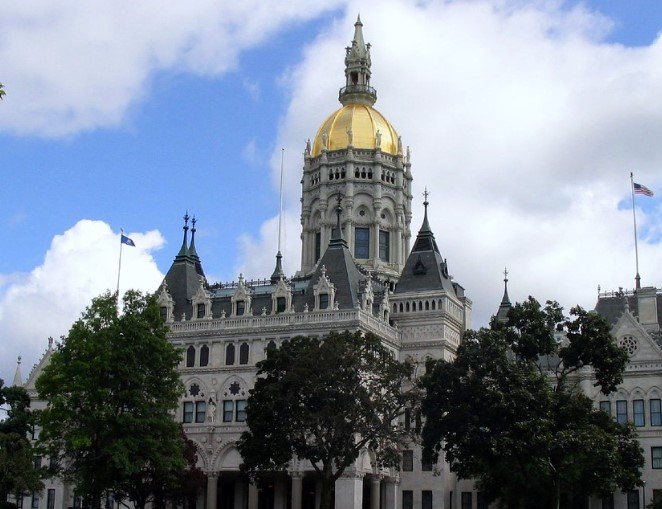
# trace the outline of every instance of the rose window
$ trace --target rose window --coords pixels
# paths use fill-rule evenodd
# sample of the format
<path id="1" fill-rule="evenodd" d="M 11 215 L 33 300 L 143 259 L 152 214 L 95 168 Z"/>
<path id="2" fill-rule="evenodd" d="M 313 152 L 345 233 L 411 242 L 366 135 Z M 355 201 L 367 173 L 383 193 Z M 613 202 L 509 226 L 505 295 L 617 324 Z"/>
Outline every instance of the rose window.
<path id="1" fill-rule="evenodd" d="M 638 347 L 638 343 L 636 339 L 632 336 L 625 336 L 620 340 L 619 346 L 627 351 L 627 353 L 631 356 L 637 351 Z"/>

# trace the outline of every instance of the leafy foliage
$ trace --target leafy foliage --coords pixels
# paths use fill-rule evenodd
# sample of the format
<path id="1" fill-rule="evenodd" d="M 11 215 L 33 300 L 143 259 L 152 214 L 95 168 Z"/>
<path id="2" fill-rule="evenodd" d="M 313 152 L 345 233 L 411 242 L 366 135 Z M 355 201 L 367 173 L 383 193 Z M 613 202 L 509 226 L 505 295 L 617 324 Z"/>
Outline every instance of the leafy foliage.
<path id="1" fill-rule="evenodd" d="M 0 83 L 0 100 L 2 100 L 6 94 L 4 87 L 2 83 Z"/>
<path id="2" fill-rule="evenodd" d="M 29 491 L 41 489 L 44 485 L 41 481 L 46 474 L 45 469 L 35 466 L 34 460 L 35 452 L 31 442 L 27 436 L 32 423 L 32 415 L 29 409 L 30 399 L 24 388 L 14 386 L 6 387 L 0 378 L 0 406 L 7 405 L 7 418 L 0 422 L 0 502 L 4 502 L 9 494 L 17 494 Z"/>
<path id="3" fill-rule="evenodd" d="M 397 362 L 376 335 L 346 332 L 332 333 L 322 340 L 309 337 L 297 337 L 283 343 L 280 349 L 269 351 L 267 359 L 259 363 L 257 382 L 248 399 L 247 414 L 248 431 L 243 433 L 238 446 L 244 461 L 242 469 L 252 476 L 268 471 L 284 469 L 293 457 L 309 460 L 322 479 L 322 509 L 329 508 L 332 485 L 358 457 L 364 448 L 374 451 L 378 465 L 390 466 L 399 465 L 399 449 L 411 438 L 410 431 L 393 423 L 408 407 L 417 405 L 418 392 L 408 381 L 413 369 L 409 364 Z"/>
<path id="4" fill-rule="evenodd" d="M 606 494 L 620 489 L 631 489 L 639 484 L 643 456 L 632 427 L 620 425 L 604 413 L 594 408 L 592 401 L 578 390 L 575 374 L 584 369 L 591 370 L 602 393 L 609 394 L 621 381 L 628 355 L 617 346 L 610 334 L 609 324 L 595 313 L 573 307 L 570 318 L 565 317 L 557 303 L 548 302 L 544 308 L 532 297 L 512 308 L 505 325 L 493 320 L 490 328 L 468 332 L 454 362 L 440 360 L 428 363 L 428 374 L 421 379 L 426 395 L 422 408 L 426 421 L 423 431 L 423 443 L 426 454 L 436 457 L 443 451 L 453 471 L 463 478 L 476 478 L 480 488 L 492 499 L 499 499 L 513 507 L 556 507 L 562 492 L 575 495 Z"/>
<path id="5" fill-rule="evenodd" d="M 52 456 L 57 454 L 65 479 L 73 482 L 92 507 L 99 507 L 102 494 L 111 492 L 129 496 L 138 507 L 147 501 L 145 491 L 156 478 L 184 468 L 183 443 L 179 425 L 173 421 L 171 413 L 177 406 L 182 387 L 176 368 L 182 355 L 166 338 L 167 329 L 162 320 L 154 297 L 130 290 L 125 294 L 123 314 L 118 314 L 115 296 L 107 293 L 94 300 L 57 348 L 36 384 L 40 397 L 49 403 L 40 417 L 42 428 L 40 440 Z"/>

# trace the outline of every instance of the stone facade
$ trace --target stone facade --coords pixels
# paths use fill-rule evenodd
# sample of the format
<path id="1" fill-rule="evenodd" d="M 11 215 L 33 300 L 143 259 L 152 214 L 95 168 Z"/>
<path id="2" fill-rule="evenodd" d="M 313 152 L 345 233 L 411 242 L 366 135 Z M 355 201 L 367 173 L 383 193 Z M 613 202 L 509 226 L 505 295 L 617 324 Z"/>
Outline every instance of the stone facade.
<path id="1" fill-rule="evenodd" d="M 235 445 L 245 426 L 245 403 L 256 376 L 256 363 L 265 358 L 268 350 L 297 335 L 324 337 L 330 330 L 374 332 L 399 359 L 415 361 L 419 375 L 427 358 L 452 360 L 465 332 L 471 325 L 471 302 L 462 286 L 453 280 L 427 220 L 428 204 L 425 199 L 425 218 L 412 248 L 410 244 L 412 160 L 392 125 L 373 107 L 377 93 L 370 85 L 370 46 L 364 43 L 361 20 L 356 21 L 354 38 L 346 54 L 346 85 L 340 91 L 341 108 L 324 121 L 313 142 L 306 145 L 302 181 L 302 245 L 301 268 L 293 278 L 283 277 L 280 252 L 271 279 L 249 280 L 240 275 L 236 283 L 209 284 L 195 245 L 195 221 L 185 217 L 183 243 L 157 293 L 162 315 L 171 327 L 169 339 L 184 352 L 179 369 L 186 390 L 175 416 L 199 450 L 199 465 L 209 477 L 206 490 L 199 495 L 198 507 L 210 509 L 317 509 L 320 491 L 310 464 L 293 460 L 287 474 L 279 474 L 256 486 L 239 473 L 240 456 Z M 592 385 L 590 372 L 582 373 L 581 387 L 596 401 L 621 419 L 624 407 L 629 418 L 641 423 L 640 436 L 647 460 L 645 498 L 647 503 L 662 485 L 662 418 L 657 409 L 662 395 L 662 357 L 660 327 L 662 296 L 655 288 L 643 288 L 635 293 L 600 294 L 596 309 L 611 320 L 615 336 L 632 352 L 622 387 L 608 398 L 603 398 Z M 423 464 L 418 446 L 403 451 L 401 470 L 377 468 L 368 449 L 335 485 L 335 507 L 339 509 L 461 509 L 486 507 L 470 481 L 456 479 L 445 463 Z M 43 493 L 33 509 L 61 509 L 74 506 L 73 491 L 51 479 L 45 488 L 55 490 L 52 508 Z M 34 381 L 51 355 L 51 345 L 25 384 L 38 408 L 45 403 L 36 400 Z M 635 494 L 616 494 L 613 508 L 633 508 Z M 511 304 L 506 293 L 497 313 L 502 316 Z M 416 416 L 405 416 L 406 425 L 420 426 Z M 588 502 L 591 508 L 610 507 L 598 499 Z"/>

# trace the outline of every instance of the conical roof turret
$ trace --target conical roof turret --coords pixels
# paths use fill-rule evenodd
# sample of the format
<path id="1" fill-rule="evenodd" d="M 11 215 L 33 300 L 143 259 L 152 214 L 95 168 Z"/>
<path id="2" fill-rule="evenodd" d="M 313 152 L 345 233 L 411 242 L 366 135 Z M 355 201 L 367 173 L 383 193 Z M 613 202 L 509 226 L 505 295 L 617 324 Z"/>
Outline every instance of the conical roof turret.
<path id="1" fill-rule="evenodd" d="M 507 279 L 508 273 L 507 267 L 504 271 L 504 292 L 496 317 L 498 322 L 505 323 L 508 321 L 508 313 L 512 306 L 511 302 L 509 298 L 507 285 L 509 280 Z"/>
<path id="2" fill-rule="evenodd" d="M 353 39 L 350 46 L 346 47 L 345 67 L 346 85 L 339 91 L 339 100 L 344 105 L 351 104 L 366 104 L 371 106 L 375 103 L 377 98 L 375 89 L 370 86 L 371 69 L 370 48 L 370 44 L 365 43 L 362 29 L 363 25 L 359 15 L 355 24 L 355 30 Z"/>

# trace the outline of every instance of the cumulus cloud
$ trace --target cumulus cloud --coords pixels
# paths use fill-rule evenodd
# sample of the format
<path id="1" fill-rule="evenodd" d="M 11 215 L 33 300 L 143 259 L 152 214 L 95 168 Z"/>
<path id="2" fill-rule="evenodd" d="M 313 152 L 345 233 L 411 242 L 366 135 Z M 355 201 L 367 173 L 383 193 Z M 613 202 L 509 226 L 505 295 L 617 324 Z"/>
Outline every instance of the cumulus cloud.
<path id="1" fill-rule="evenodd" d="M 0 275 L 0 336 L 3 340 L 0 344 L 0 378 L 11 382 L 17 356 L 21 355 L 25 362 L 22 371 L 25 378 L 29 372 L 29 366 L 39 358 L 47 345 L 47 338 L 66 334 L 71 325 L 93 298 L 107 290 L 116 291 L 120 239 L 118 232 L 113 232 L 108 224 L 101 221 L 81 220 L 62 234 L 54 237 L 42 263 L 26 274 Z M 158 231 L 128 233 L 137 247 L 124 246 L 122 257 L 122 269 L 120 285 L 120 294 L 131 288 L 147 291 L 155 291 L 163 278 L 156 265 L 151 253 L 164 245 L 164 239 Z"/>
<path id="2" fill-rule="evenodd" d="M 128 110 L 145 96 L 150 77 L 157 71 L 172 69 L 204 75 L 218 75 L 234 68 L 241 51 L 254 46 L 293 23 L 312 18 L 336 5 L 338 1 L 304 0 L 256 0 L 234 1 L 200 0 L 185 3 L 156 1 L 74 2 L 55 0 L 46 5 L 38 0 L 12 0 L 4 3 L 0 24 L 0 65 L 7 94 L 0 123 L 0 130 L 21 134 L 52 136 L 72 135 L 84 130 L 117 125 L 126 117 Z"/>
<path id="3" fill-rule="evenodd" d="M 634 246 L 629 195 L 629 171 L 635 171 L 636 179 L 662 195 L 662 103 L 657 99 L 662 85 L 662 38 L 647 47 L 632 48 L 604 42 L 612 21 L 579 5 L 573 7 L 563 2 L 488 1 L 420 2 L 409 0 L 386 0 L 376 9 L 367 8 L 369 2 L 349 1 L 345 15 L 306 48 L 303 61 L 281 78 L 291 93 L 291 102 L 281 121 L 277 146 L 304 148 L 304 139 L 313 137 L 324 118 L 337 107 L 337 90 L 343 83 L 343 49 L 351 39 L 356 12 L 361 11 L 366 40 L 372 42 L 372 83 L 378 90 L 377 108 L 388 117 L 413 151 L 414 235 L 422 221 L 422 187 L 431 190 L 430 221 L 451 272 L 474 301 L 474 325 L 484 325 L 498 306 L 503 289 L 502 270 L 509 266 L 511 298 L 520 300 L 531 294 L 541 299 L 556 298 L 567 307 L 578 302 L 587 308 L 595 305 L 598 283 L 607 290 L 634 286 Z M 639 211 L 641 272 L 644 284 L 662 286 L 660 231 L 661 210 L 654 206 Z M 299 195 L 302 160 L 297 149 L 286 152 L 286 197 L 294 205 Z M 253 250 L 259 252 L 273 240 L 272 219 L 263 225 L 261 237 L 253 240 Z M 272 154 L 272 180 L 277 190 L 280 149 Z M 295 217 L 301 212 L 293 205 L 288 213 Z"/>

